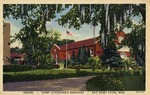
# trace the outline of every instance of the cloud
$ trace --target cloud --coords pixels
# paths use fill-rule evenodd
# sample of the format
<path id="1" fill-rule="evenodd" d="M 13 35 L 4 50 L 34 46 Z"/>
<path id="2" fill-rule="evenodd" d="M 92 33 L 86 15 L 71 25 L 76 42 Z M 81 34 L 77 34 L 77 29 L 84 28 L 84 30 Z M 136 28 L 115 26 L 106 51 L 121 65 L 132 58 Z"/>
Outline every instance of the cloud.
<path id="1" fill-rule="evenodd" d="M 15 35 L 16 32 L 17 34 L 20 30 L 21 29 L 16 26 L 12 24 L 11 25 L 11 35 Z"/>
<path id="2" fill-rule="evenodd" d="M 48 31 L 50 26 L 51 28 L 52 22 L 48 21 L 46 21 L 46 22 L 46 28 Z"/>
<path id="3" fill-rule="evenodd" d="M 19 33 L 20 29 L 21 28 L 19 28 L 13 24 L 12 23 L 10 27 L 11 27 L 10 33 L 11 31 L 10 35 L 13 36 L 16 34 L 14 33 Z M 19 43 L 18 45 L 19 41 L 16 41 L 9 46 L 11 47 L 17 47 L 21 48 L 22 46 L 21 42 L 20 45 Z"/>
<path id="4" fill-rule="evenodd" d="M 138 25 L 139 23 L 139 21 L 133 19 L 132 21 L 134 25 L 135 24 Z"/>
<path id="5" fill-rule="evenodd" d="M 132 20 L 133 24 L 139 25 L 140 23 L 138 22 L 140 22 L 142 18 L 140 17 L 134 17 Z"/>

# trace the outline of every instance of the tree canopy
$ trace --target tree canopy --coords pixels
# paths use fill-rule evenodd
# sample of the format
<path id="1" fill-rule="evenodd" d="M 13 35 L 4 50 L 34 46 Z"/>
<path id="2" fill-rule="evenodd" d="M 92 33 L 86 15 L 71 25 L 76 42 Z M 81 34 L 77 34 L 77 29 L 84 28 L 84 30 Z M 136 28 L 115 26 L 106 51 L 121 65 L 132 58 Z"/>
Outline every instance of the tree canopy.
<path id="1" fill-rule="evenodd" d="M 140 22 L 144 27 L 145 25 L 146 16 L 145 18 L 146 11 L 145 4 L 72 4 L 64 4 L 66 5 L 58 4 L 4 4 L 3 7 L 3 14 L 4 18 L 8 18 L 11 16 L 15 19 L 21 19 L 23 26 L 20 31 L 17 35 L 16 37 L 20 39 L 23 43 L 27 39 L 40 37 L 43 33 L 46 34 L 49 32 L 46 29 L 46 21 L 50 21 L 54 19 L 55 18 L 57 14 L 62 13 L 65 9 L 69 9 L 69 11 L 64 14 L 57 20 L 59 24 L 60 25 L 65 26 L 63 27 L 68 26 L 70 28 L 80 29 L 84 24 L 88 24 L 93 27 L 93 32 L 95 32 L 95 27 L 100 27 L 99 33 L 100 35 L 100 44 L 103 46 L 104 50 L 109 46 L 110 46 L 114 43 L 109 42 L 111 41 L 116 37 L 112 35 L 117 31 L 122 31 L 125 27 L 130 28 L 131 28 L 132 24 L 132 18 L 136 16 L 140 16 L 143 18 Z M 145 34 L 142 34 L 141 33 L 141 31 L 145 32 L 145 26 L 142 30 L 137 26 L 136 29 L 133 28 L 129 36 L 133 35 L 135 36 L 132 36 L 135 40 L 133 41 L 138 42 L 139 40 L 135 38 L 139 37 L 140 41 L 141 41 L 139 44 L 134 43 L 139 46 L 139 49 L 141 44 L 144 49 L 145 47 L 145 42 L 144 44 Z M 131 41 L 132 40 L 126 40 L 128 41 L 126 45 L 127 45 L 133 49 L 133 51 L 136 51 L 137 49 L 130 45 Z M 134 33 L 138 31 L 138 32 L 143 36 L 137 36 L 139 33 Z M 145 50 L 143 49 L 143 54 L 145 54 Z M 111 48 L 115 49 L 115 46 Z M 128 35 L 126 36 L 130 38 Z"/>

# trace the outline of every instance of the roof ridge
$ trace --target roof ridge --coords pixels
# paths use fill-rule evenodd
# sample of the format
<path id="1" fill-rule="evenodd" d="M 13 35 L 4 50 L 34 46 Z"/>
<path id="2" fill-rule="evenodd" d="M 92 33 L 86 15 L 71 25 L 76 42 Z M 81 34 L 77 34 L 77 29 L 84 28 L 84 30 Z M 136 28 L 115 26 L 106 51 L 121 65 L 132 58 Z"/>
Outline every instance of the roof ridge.
<path id="1" fill-rule="evenodd" d="M 67 43 L 67 44 L 71 44 L 84 41 L 92 39 L 95 39 L 93 38 L 87 38 L 89 39 L 84 39 L 82 40 L 69 43 Z M 58 45 L 61 46 L 67 45 L 65 44 L 63 45 Z M 99 36 L 95 37 L 95 38 L 99 38 L 97 37 Z M 95 40 L 95 42 L 96 42 L 96 41 Z"/>
<path id="2" fill-rule="evenodd" d="M 96 39 L 94 43 L 94 38 L 90 38 L 78 41 L 75 42 L 67 43 L 68 49 L 76 48 L 77 47 L 81 47 L 82 45 L 85 46 L 83 45 L 88 46 L 89 46 L 93 45 L 99 41 L 97 36 L 96 38 L 95 36 Z M 59 50 L 62 50 L 66 48 L 66 44 L 62 45 L 57 46 L 61 49 Z"/>
<path id="3" fill-rule="evenodd" d="M 75 41 L 78 42 L 83 41 L 91 39 L 95 39 L 93 38 L 87 38 L 89 39 L 84 39 L 79 41 Z M 99 37 L 94 37 L 97 38 Z"/>

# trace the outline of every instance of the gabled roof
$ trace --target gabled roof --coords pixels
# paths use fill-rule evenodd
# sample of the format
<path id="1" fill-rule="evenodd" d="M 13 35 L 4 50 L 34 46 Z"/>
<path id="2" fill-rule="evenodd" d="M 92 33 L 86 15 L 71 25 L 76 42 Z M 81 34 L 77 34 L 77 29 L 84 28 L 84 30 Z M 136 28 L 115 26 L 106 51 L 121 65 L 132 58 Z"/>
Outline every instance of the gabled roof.
<path id="1" fill-rule="evenodd" d="M 75 42 L 69 43 L 67 45 L 67 49 L 72 49 L 79 48 L 85 46 L 90 46 L 94 45 L 94 38 L 89 38 L 91 39 L 87 39 Z M 59 46 L 57 46 L 61 49 L 59 50 L 66 50 L 66 43 L 65 45 Z M 95 42 L 97 42 L 98 38 L 97 36 L 95 39 Z"/>
<path id="2" fill-rule="evenodd" d="M 60 51 L 60 47 L 58 45 L 54 44 L 55 45 L 51 48 L 54 49 L 52 48 L 57 47 Z"/>

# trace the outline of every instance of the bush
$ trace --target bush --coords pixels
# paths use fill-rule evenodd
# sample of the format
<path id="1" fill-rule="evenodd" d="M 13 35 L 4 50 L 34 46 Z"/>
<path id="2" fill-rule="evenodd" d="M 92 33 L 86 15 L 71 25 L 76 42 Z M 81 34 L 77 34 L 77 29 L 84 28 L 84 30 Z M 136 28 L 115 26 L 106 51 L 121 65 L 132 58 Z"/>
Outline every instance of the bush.
<path id="1" fill-rule="evenodd" d="M 53 63 L 52 68 L 60 68 L 60 65 L 58 64 L 54 64 Z"/>
<path id="2" fill-rule="evenodd" d="M 35 67 L 37 68 L 35 69 L 51 69 L 51 66 L 45 65 L 40 65 Z"/>
<path id="3" fill-rule="evenodd" d="M 87 84 L 87 89 L 90 91 L 119 91 L 117 90 L 124 91 L 128 91 L 143 90 L 145 89 L 145 71 L 140 70 L 136 71 L 132 70 L 132 72 L 130 71 L 122 72 L 124 71 L 115 72 L 117 71 L 106 72 L 108 71 L 100 73 L 98 76 L 91 79 L 87 81 L 86 86 Z"/>
<path id="4" fill-rule="evenodd" d="M 119 80 L 114 79 L 108 76 L 97 76 L 99 77 L 95 77 L 87 81 L 87 89 L 91 91 L 114 91 L 123 90 L 124 88 L 121 81 Z"/>
<path id="5" fill-rule="evenodd" d="M 65 78 L 78 77 L 85 76 L 89 73 L 83 72 L 79 73 L 81 74 L 71 73 L 67 74 L 69 73 L 62 73 L 62 72 L 58 74 L 15 74 L 17 75 L 11 74 L 12 75 L 8 74 L 3 74 L 3 82 L 13 82 L 26 81 L 30 81 L 41 80 L 54 79 Z"/>
<path id="6" fill-rule="evenodd" d="M 96 71 L 94 70 L 100 68 L 102 62 L 99 58 L 98 56 L 94 57 L 90 57 L 88 60 L 88 64 L 90 68 L 94 71 Z"/>
<path id="7" fill-rule="evenodd" d="M 129 68 L 132 68 L 137 67 L 136 60 L 135 62 L 134 58 L 127 58 L 129 59 L 125 59 L 121 61 L 125 64 L 126 69 L 129 70 Z"/>
<path id="8" fill-rule="evenodd" d="M 36 66 L 36 69 L 49 69 L 56 68 L 60 68 L 60 65 L 58 64 L 53 64 L 52 66 L 50 65 L 42 65 Z"/>
<path id="9" fill-rule="evenodd" d="M 12 64 L 10 65 L 3 65 L 3 72 L 11 72 L 24 71 L 31 70 L 32 68 L 32 66 L 26 65 Z"/>

